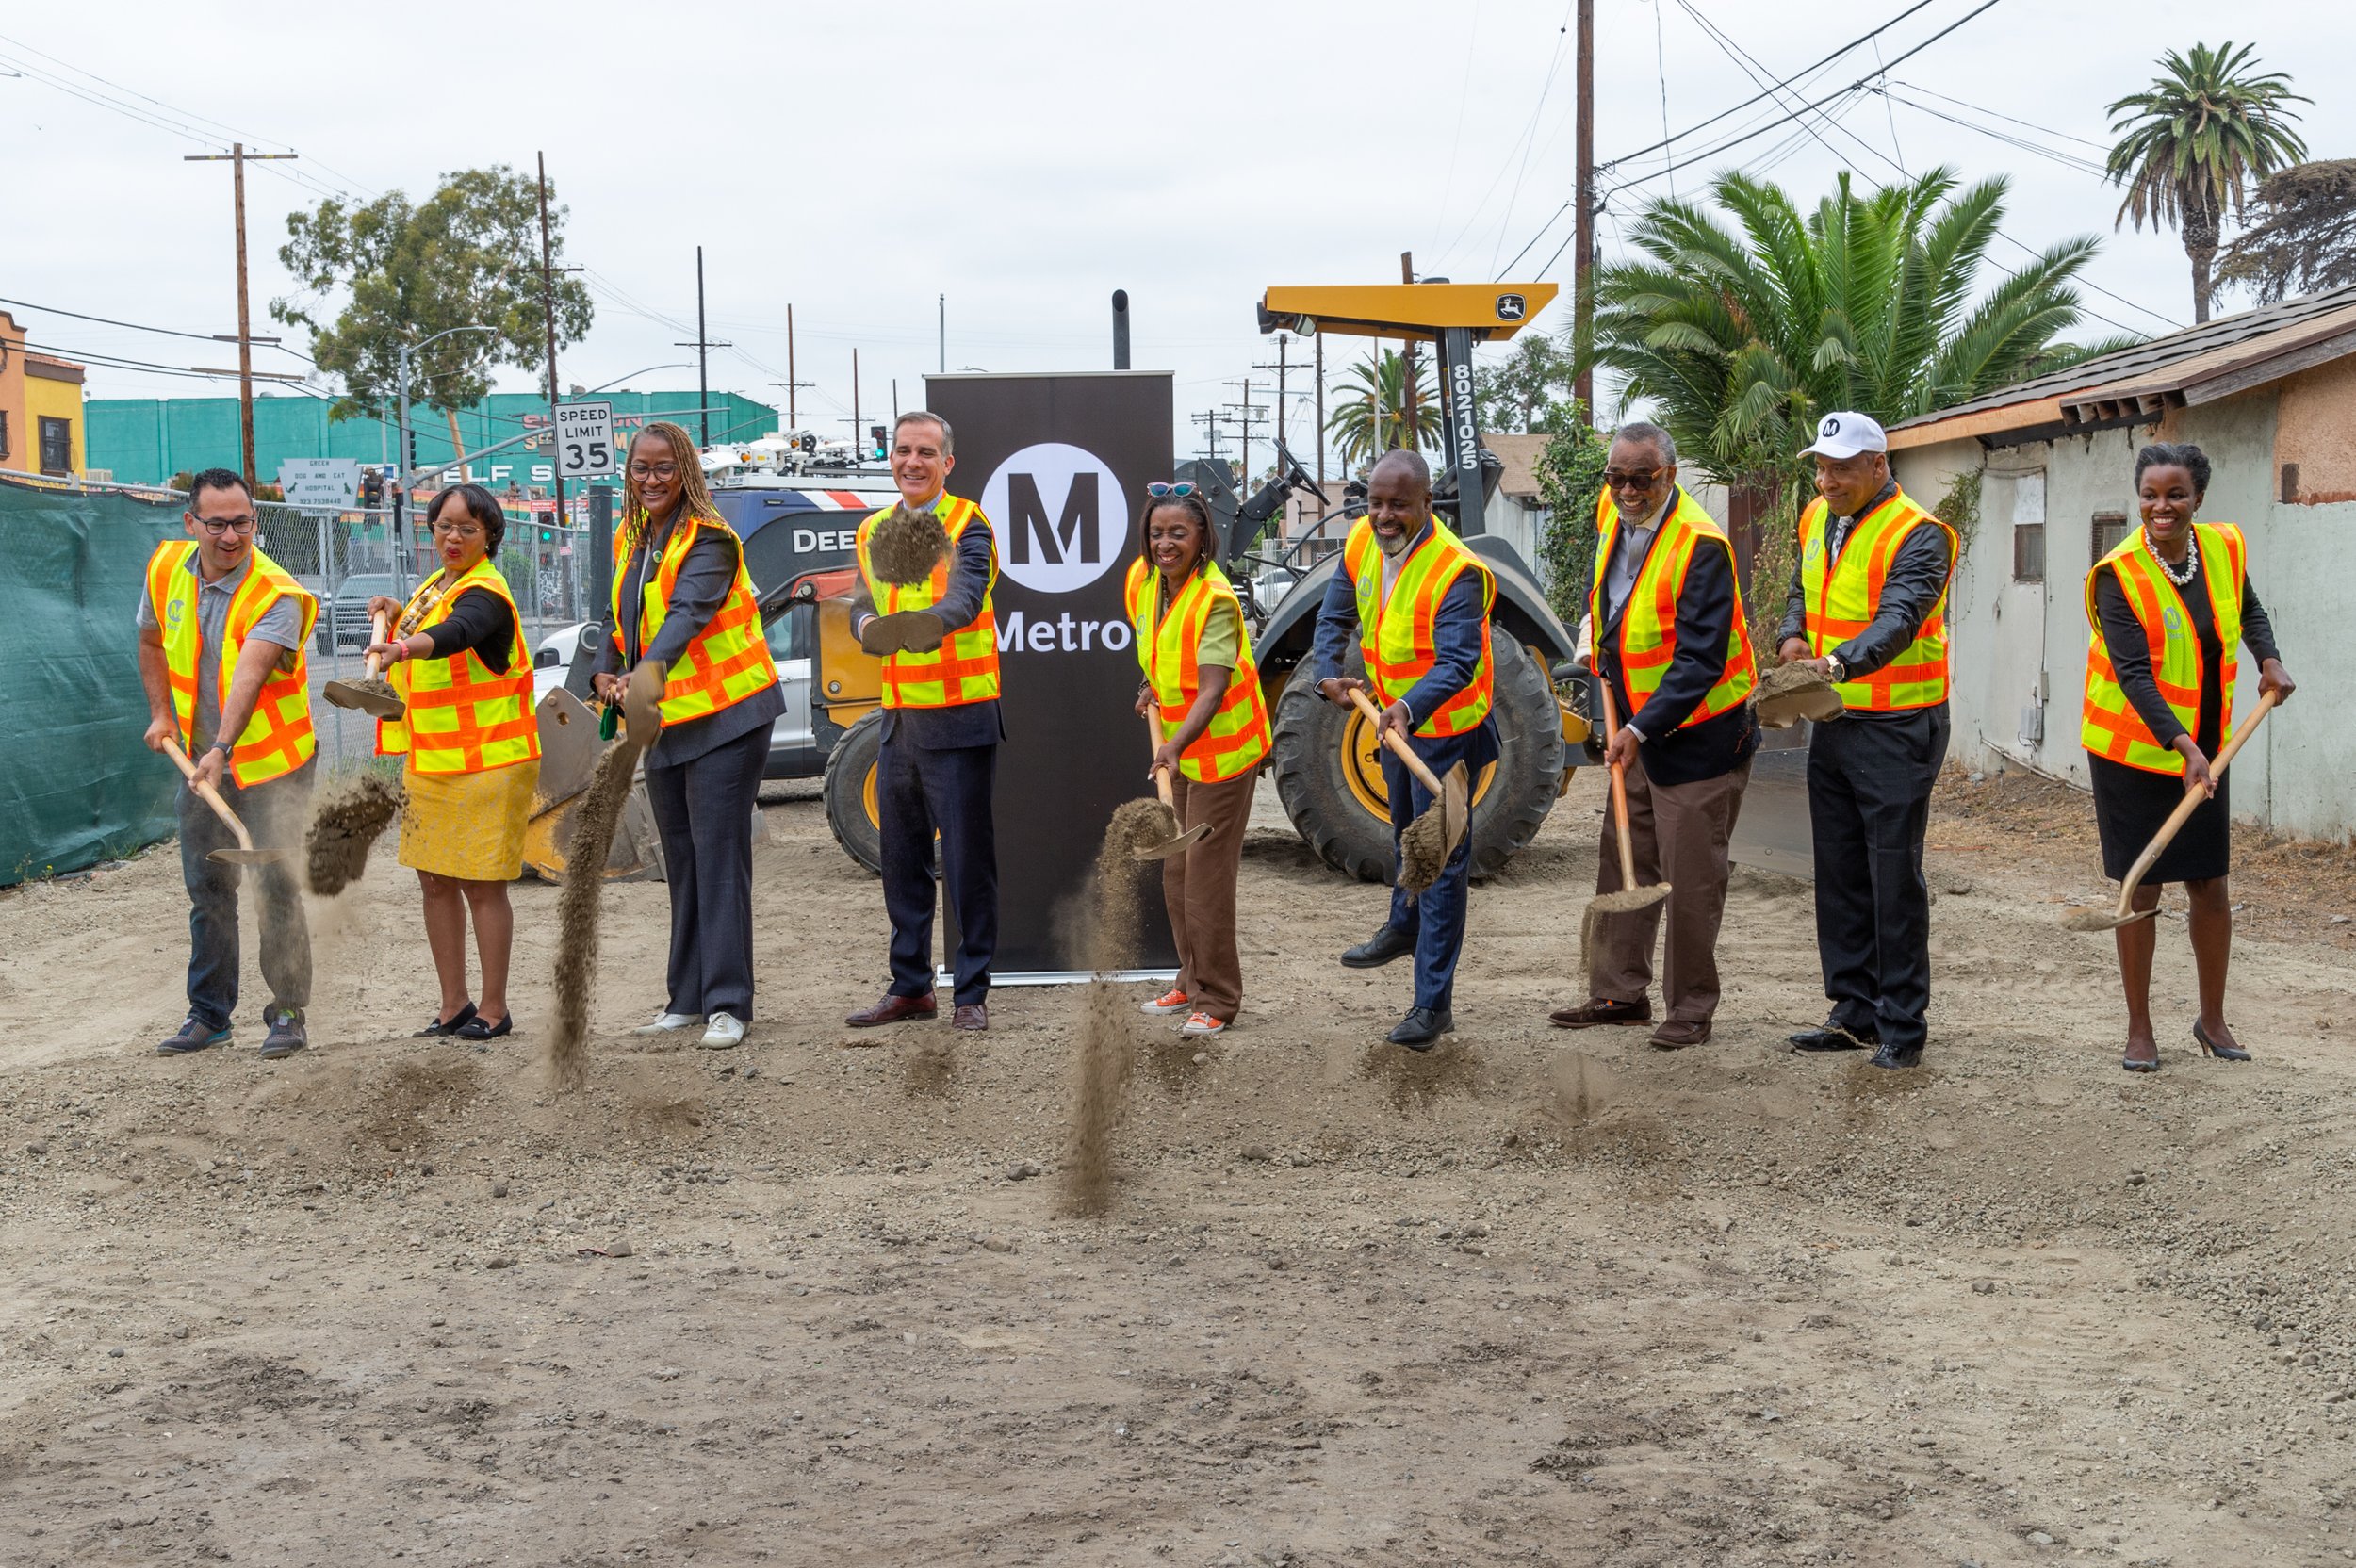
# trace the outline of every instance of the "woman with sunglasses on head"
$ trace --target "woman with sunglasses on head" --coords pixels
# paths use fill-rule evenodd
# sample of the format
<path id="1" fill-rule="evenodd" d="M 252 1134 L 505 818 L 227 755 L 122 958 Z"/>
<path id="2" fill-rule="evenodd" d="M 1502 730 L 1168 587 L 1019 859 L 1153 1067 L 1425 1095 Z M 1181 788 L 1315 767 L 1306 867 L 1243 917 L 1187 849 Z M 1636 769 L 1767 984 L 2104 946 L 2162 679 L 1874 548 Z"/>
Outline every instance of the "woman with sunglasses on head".
<path id="1" fill-rule="evenodd" d="M 2134 898 L 2135 909 L 2156 909 L 2163 883 L 2184 883 L 2199 993 L 2193 1037 L 2204 1053 L 2225 1060 L 2250 1060 L 2223 1018 L 2233 922 L 2228 885 L 2231 819 L 2226 776 L 2213 773 L 2209 760 L 2231 733 L 2239 648 L 2245 645 L 2260 665 L 2258 690 L 2286 700 L 2295 689 L 2277 654 L 2270 622 L 2249 578 L 2247 544 L 2235 525 L 2194 521 L 2212 473 L 2209 459 L 2196 444 L 2160 443 L 2140 449 L 2134 478 L 2142 527 L 2093 565 L 2086 581 L 2086 612 L 2092 624 L 2082 725 L 2106 875 L 2120 880 L 2190 790 L 2207 796 L 2148 871 Z M 2118 927 L 2116 941 L 2129 1013 L 2124 1070 L 2145 1073 L 2161 1068 L 2148 997 L 2157 937 L 2154 920 Z"/>
<path id="2" fill-rule="evenodd" d="M 592 684 L 607 705 L 619 704 L 632 670 L 644 663 L 662 671 L 661 728 L 644 757 L 647 793 L 662 841 L 672 916 L 667 1005 L 640 1034 L 664 1037 L 702 1024 L 702 1047 L 726 1050 L 740 1043 L 751 1016 L 753 987 L 751 878 L 752 824 L 774 722 L 785 710 L 738 537 L 720 516 L 704 483 L 697 449 L 683 427 L 656 420 L 634 436 L 627 459 L 623 515 L 615 532 L 612 630 Z"/>
<path id="3" fill-rule="evenodd" d="M 508 1036 L 514 1029 L 507 990 L 514 922 L 506 885 L 521 874 L 523 840 L 540 770 L 532 664 L 512 592 L 493 560 L 505 538 L 504 512 L 483 487 L 469 483 L 444 488 L 429 505 L 426 523 L 441 567 L 402 604 L 380 596 L 368 608 L 392 624 L 386 641 L 369 645 L 405 705 L 401 719 L 378 723 L 377 753 L 405 758 L 399 862 L 417 871 L 422 892 L 426 933 L 441 989 L 440 1008 L 419 1035 L 480 1041 Z M 483 986 L 479 1003 L 467 996 L 465 939 L 471 913 Z"/>
<path id="4" fill-rule="evenodd" d="M 1238 597 L 1214 558 L 1216 533 L 1209 510 L 1191 483 L 1152 483 L 1139 529 L 1144 549 L 1128 572 L 1124 598 L 1142 671 L 1135 711 L 1153 716 L 1160 741 L 1151 766 L 1168 775 L 1182 831 L 1207 824 L 1208 835 L 1162 862 L 1165 900 L 1181 963 L 1173 989 L 1142 1006 L 1147 1015 L 1186 1014 L 1181 1034 L 1204 1037 L 1221 1034 L 1236 1016 L 1243 988 L 1235 929 L 1235 897 L 1242 843 L 1258 771 L 1271 745 L 1268 714 Z"/>

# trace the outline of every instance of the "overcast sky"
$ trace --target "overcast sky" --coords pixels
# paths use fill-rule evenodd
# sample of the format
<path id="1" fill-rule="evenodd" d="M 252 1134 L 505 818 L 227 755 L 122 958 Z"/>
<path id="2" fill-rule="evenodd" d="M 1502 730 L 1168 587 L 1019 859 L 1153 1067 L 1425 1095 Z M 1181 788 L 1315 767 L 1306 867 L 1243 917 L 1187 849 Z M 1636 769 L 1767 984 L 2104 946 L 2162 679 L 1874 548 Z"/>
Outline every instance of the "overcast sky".
<path id="1" fill-rule="evenodd" d="M 845 418 L 857 346 L 864 413 L 912 403 L 936 359 L 936 296 L 947 294 L 947 366 L 1003 371 L 1108 367 L 1110 290 L 1133 297 L 1137 367 L 1174 370 L 1184 454 L 1198 438 L 1184 416 L 1240 399 L 1233 383 L 1276 356 L 1254 330 L 1253 302 L 1270 283 L 1393 282 L 1404 249 L 1422 271 L 1469 281 L 1510 275 L 1568 280 L 1567 217 L 1542 234 L 1572 191 L 1574 91 L 1565 0 L 1266 0 L 1145 7 L 1054 0 L 1027 3 L 569 5 L 519 8 L 419 0 L 394 8 L 117 0 L 83 8 L 13 8 L 0 24 L 0 135 L 11 177 L 0 216 L 0 298 L 201 334 L 236 329 L 229 169 L 181 161 L 231 137 L 303 157 L 248 177 L 255 331 L 290 283 L 276 258 L 287 213 L 328 193 L 427 195 L 440 172 L 502 161 L 527 171 L 541 149 L 568 218 L 564 259 L 590 269 L 597 325 L 562 361 L 566 384 L 693 387 L 692 351 L 696 244 L 707 270 L 714 385 L 784 404 L 787 302 L 794 304 L 805 425 Z M 2166 0 L 2130 9 L 2005 0 L 1890 72 L 1906 103 L 1865 95 L 1817 142 L 1785 127 L 1612 198 L 1620 222 L 1652 193 L 1693 193 L 1711 169 L 1759 166 L 1810 201 L 1842 166 L 1879 180 L 1938 162 L 2014 184 L 2006 233 L 2032 249 L 2089 231 L 2105 237 L 2087 305 L 2122 325 L 2153 332 L 2190 318 L 2187 266 L 2175 236 L 2110 232 L 2119 196 L 2091 172 L 1932 117 L 1925 106 L 2099 164 L 2106 102 L 2144 86 L 2162 49 L 2244 39 L 2314 97 L 2302 126 L 2315 156 L 2356 152 L 2348 96 L 2332 83 L 2356 37 L 2348 8 L 2273 0 L 2219 8 Z M 1771 0 L 1597 0 L 1597 155 L 1613 159 L 1728 108 L 1759 90 L 1695 19 L 1698 12 L 1776 79 L 1898 14 L 1909 0 L 1857 8 Z M 9 306 L 41 345 L 179 367 L 234 365 L 234 351 Z M 93 367 L 90 397 L 206 395 L 226 384 Z M 1971 12 L 1982 0 L 1934 0 L 1876 41 L 1889 61 Z M 1878 70 L 1872 43 L 1809 79 L 1812 99 Z M 1762 105 L 1682 145 L 1696 152 L 1768 112 Z M 1659 155 L 1620 165 L 1613 181 L 1658 172 Z M 1329 377 L 1364 350 L 1332 339 Z M 502 389 L 530 389 L 528 372 L 501 371 Z M 1311 448 L 1310 419 L 1295 414 L 1295 446 Z M 1539 325 L 1567 320 L 1567 293 Z"/>

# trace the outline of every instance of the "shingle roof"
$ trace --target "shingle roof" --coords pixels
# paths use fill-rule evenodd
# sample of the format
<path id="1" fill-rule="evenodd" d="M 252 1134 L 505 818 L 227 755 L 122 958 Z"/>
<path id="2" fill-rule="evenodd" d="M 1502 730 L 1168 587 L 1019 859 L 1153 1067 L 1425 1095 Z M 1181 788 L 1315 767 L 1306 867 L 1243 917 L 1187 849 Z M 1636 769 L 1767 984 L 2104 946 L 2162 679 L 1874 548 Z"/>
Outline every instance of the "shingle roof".
<path id="1" fill-rule="evenodd" d="M 2356 285 L 2222 318 L 2006 387 L 1970 401 L 1900 422 L 1890 428 L 1891 446 L 1897 449 L 2049 424 L 2078 430 L 2156 416 L 2167 407 L 2215 400 L 2356 351 Z"/>

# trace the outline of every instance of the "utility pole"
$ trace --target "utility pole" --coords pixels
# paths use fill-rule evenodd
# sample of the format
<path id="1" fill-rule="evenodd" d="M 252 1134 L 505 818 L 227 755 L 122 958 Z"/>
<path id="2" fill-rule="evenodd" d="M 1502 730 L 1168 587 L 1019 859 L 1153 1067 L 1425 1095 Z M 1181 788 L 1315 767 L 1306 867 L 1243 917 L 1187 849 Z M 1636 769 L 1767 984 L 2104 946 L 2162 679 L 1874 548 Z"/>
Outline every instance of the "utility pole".
<path id="1" fill-rule="evenodd" d="M 789 430 L 798 428 L 796 393 L 799 386 L 795 366 L 795 342 L 793 306 L 790 302 L 787 307 L 788 328 L 789 372 L 787 386 L 789 397 Z"/>
<path id="2" fill-rule="evenodd" d="M 1275 335 L 1279 349 L 1279 360 L 1273 364 L 1255 363 L 1252 368 L 1273 371 L 1276 376 L 1276 398 L 1273 413 L 1273 434 L 1278 447 L 1283 450 L 1287 428 L 1286 396 L 1289 335 L 1280 332 Z"/>
<path id="3" fill-rule="evenodd" d="M 1404 424 L 1402 444 L 1407 449 L 1417 450 L 1420 446 L 1419 391 L 1417 360 L 1414 339 L 1406 337 L 1403 341 L 1403 366 L 1401 411 Z M 1400 255 L 1402 284 L 1411 285 L 1415 281 L 1411 252 L 1402 252 Z M 1380 437 L 1380 412 L 1378 407 L 1376 431 L 1378 441 Z M 1379 356 L 1377 366 L 1377 381 L 1379 386 Z"/>
<path id="4" fill-rule="evenodd" d="M 1219 460 L 1218 442 L 1219 426 L 1221 416 L 1217 408 L 1188 416 L 1191 422 L 1203 427 L 1204 433 L 1205 460 L 1215 463 Z"/>
<path id="5" fill-rule="evenodd" d="M 538 195 L 542 260 L 544 317 L 546 331 L 549 418 L 549 436 L 556 526 L 564 527 L 566 522 L 561 450 L 557 442 L 557 413 L 560 392 L 558 376 L 556 328 L 554 318 L 553 282 L 557 271 L 579 270 L 573 268 L 558 269 L 553 264 L 548 208 L 548 188 L 544 152 L 538 155 Z"/>
<path id="6" fill-rule="evenodd" d="M 1250 400 L 1253 382 L 1248 377 L 1238 382 L 1229 382 L 1222 384 L 1240 386 L 1242 394 L 1241 403 L 1223 405 L 1237 412 L 1230 416 L 1239 426 L 1240 451 L 1239 458 L 1241 475 L 1238 496 L 1247 496 L 1252 482 L 1249 462 L 1249 452 L 1252 424 L 1255 419 L 1265 420 L 1267 414 Z"/>
<path id="7" fill-rule="evenodd" d="M 939 318 L 938 335 L 939 355 L 938 368 L 940 373 L 945 374 L 945 292 L 941 292 L 938 298 Z"/>
<path id="8" fill-rule="evenodd" d="M 229 155 L 193 155 L 184 156 L 184 161 L 231 161 L 233 165 L 237 278 L 242 474 L 250 494 L 256 482 L 251 327 L 250 317 L 243 165 L 245 161 L 296 159 L 298 154 L 248 154 L 237 141 Z"/>
<path id="9" fill-rule="evenodd" d="M 1577 0 L 1576 83 L 1577 98 L 1576 138 L 1574 351 L 1578 368 L 1573 389 L 1591 426 L 1594 422 L 1592 372 L 1594 221 L 1595 218 L 1594 125 L 1594 0 Z"/>
<path id="10" fill-rule="evenodd" d="M 697 313 L 697 339 L 691 343 L 681 342 L 673 346 L 695 347 L 698 350 L 700 448 L 710 446 L 709 416 L 708 352 L 711 348 L 731 348 L 732 342 L 709 340 L 706 326 L 703 250 L 699 244 L 696 249 Z"/>
<path id="11" fill-rule="evenodd" d="M 1321 492 L 1326 480 L 1325 377 L 1323 351 L 1324 334 L 1318 333 L 1313 340 L 1315 351 L 1317 445 L 1317 480 Z M 1324 502 L 1320 499 L 1320 516 L 1322 521 Z"/>
<path id="12" fill-rule="evenodd" d="M 859 401 L 860 401 L 859 351 L 856 346 L 853 351 L 853 405 L 851 414 L 853 467 L 860 466 L 865 449 L 860 425 Z"/>

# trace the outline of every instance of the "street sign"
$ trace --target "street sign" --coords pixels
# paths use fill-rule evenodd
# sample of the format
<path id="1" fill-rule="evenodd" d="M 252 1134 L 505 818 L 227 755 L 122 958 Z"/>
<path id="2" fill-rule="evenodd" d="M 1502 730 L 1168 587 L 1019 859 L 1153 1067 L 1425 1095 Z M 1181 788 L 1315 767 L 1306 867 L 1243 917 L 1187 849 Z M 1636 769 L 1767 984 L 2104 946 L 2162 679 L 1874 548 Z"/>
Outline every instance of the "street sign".
<path id="1" fill-rule="evenodd" d="M 309 509 L 350 510 L 357 508 L 361 463 L 348 459 L 283 459 L 278 480 L 287 504 Z"/>
<path id="2" fill-rule="evenodd" d="M 558 466 L 559 476 L 564 479 L 584 479 L 612 475 L 619 468 L 613 438 L 612 405 L 606 401 L 561 404 L 556 408 Z"/>

